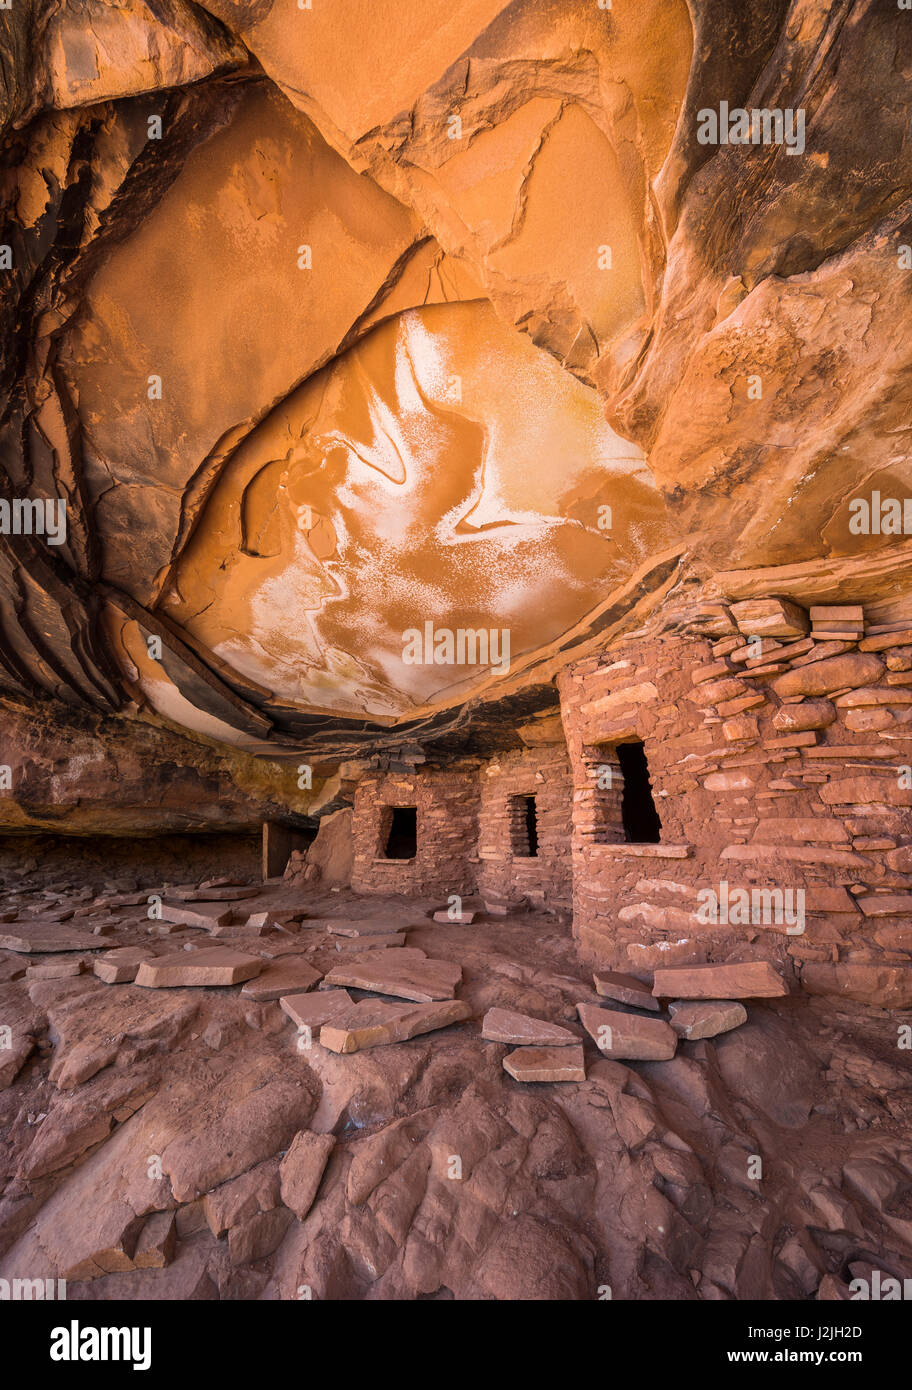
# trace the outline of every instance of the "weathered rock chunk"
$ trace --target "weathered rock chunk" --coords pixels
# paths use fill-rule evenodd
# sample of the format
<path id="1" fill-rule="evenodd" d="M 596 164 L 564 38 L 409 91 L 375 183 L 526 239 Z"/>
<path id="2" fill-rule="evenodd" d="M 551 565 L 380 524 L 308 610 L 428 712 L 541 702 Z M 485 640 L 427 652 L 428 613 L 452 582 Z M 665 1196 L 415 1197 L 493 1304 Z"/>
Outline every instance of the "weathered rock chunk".
<path id="1" fill-rule="evenodd" d="M 174 1257 L 176 1246 L 176 1228 L 174 1212 L 166 1211 L 152 1214 L 146 1221 L 137 1241 L 133 1256 L 133 1264 L 135 1268 L 165 1268 Z"/>
<path id="2" fill-rule="evenodd" d="M 596 1005 L 578 1004 L 577 1009 L 580 1020 L 603 1054 L 613 1059 L 666 1060 L 674 1056 L 677 1045 L 677 1035 L 665 1021 L 603 1008 Z"/>
<path id="3" fill-rule="evenodd" d="M 175 925 L 180 925 L 210 930 L 217 926 L 225 925 L 231 922 L 233 917 L 233 909 L 196 910 L 166 901 L 161 904 L 159 920 Z"/>
<path id="4" fill-rule="evenodd" d="M 634 976 L 612 971 L 596 971 L 593 977 L 597 994 L 633 1006 L 653 1011 L 659 1011 L 660 1007 L 658 1001 L 654 998 L 648 985 L 644 984 Z"/>
<path id="5" fill-rule="evenodd" d="M 681 1037 L 688 1040 L 694 1040 L 713 1037 L 737 1027 L 747 1021 L 747 1012 L 743 1005 L 735 1001 L 708 1000 L 704 1001 L 678 1001 L 670 1003 L 671 1027 Z"/>
<path id="6" fill-rule="evenodd" d="M 264 1056 L 244 1066 L 233 1068 L 223 1079 L 184 1108 L 180 1115 L 180 1133 L 161 1149 L 162 1167 L 169 1179 L 175 1198 L 182 1203 L 191 1201 L 216 1186 L 238 1176 L 288 1145 L 296 1132 L 307 1124 L 315 1108 L 315 1097 L 291 1067 L 287 1076 L 275 1076 L 273 1060 Z"/>
<path id="7" fill-rule="evenodd" d="M 783 706 L 777 711 L 773 719 L 773 724 L 776 729 L 786 733 L 791 733 L 826 728 L 837 718 L 835 705 L 829 700 L 820 698 L 804 700 L 800 704 Z"/>
<path id="8" fill-rule="evenodd" d="M 259 975 L 245 983 L 241 991 L 242 996 L 259 1001 L 268 1001 L 312 990 L 322 977 L 321 972 L 313 967 L 303 958 L 285 957 L 279 961 L 270 965 Z"/>
<path id="9" fill-rule="evenodd" d="M 246 981 L 262 972 L 264 963 L 261 959 L 224 947 L 214 947 L 193 951 L 183 951 L 158 957 L 140 964 L 136 977 L 135 985 L 151 988 L 199 987 L 225 987 Z"/>
<path id="10" fill-rule="evenodd" d="M 732 603 L 729 609 L 742 634 L 754 636 L 794 637 L 799 638 L 805 636 L 809 630 L 810 624 L 806 610 L 787 600 L 772 598 L 768 599 L 753 599 Z"/>
<path id="11" fill-rule="evenodd" d="M 183 902 L 232 902 L 246 900 L 260 895 L 263 890 L 259 885 L 244 886 L 236 885 L 212 885 L 197 887 L 181 887 L 169 889 L 169 896 Z"/>
<path id="12" fill-rule="evenodd" d="M 393 933 L 367 933 L 352 937 L 338 937 L 334 943 L 336 951 L 345 952 L 365 952 L 371 950 L 381 950 L 389 948 L 401 948 L 405 946 L 406 936 L 402 931 Z"/>
<path id="13" fill-rule="evenodd" d="M 281 1196 L 286 1207 L 293 1212 L 299 1221 L 303 1221 L 312 1206 L 324 1171 L 336 1141 L 332 1134 L 315 1134 L 308 1131 L 301 1131 L 295 1136 L 291 1146 L 281 1161 L 280 1170 Z"/>
<path id="14" fill-rule="evenodd" d="M 184 998 L 156 996 L 127 984 L 116 990 L 108 990 L 91 980 L 91 991 L 48 1006 L 48 1015 L 58 1039 L 49 1078 L 61 1090 L 73 1089 L 116 1060 L 122 1048 L 128 1051 L 138 1045 L 164 1050 L 183 1039 L 198 1014 L 198 1005 Z"/>
<path id="15" fill-rule="evenodd" d="M 364 1000 L 334 1017 L 321 1028 L 320 1043 L 331 1051 L 349 1053 L 379 1045 L 403 1041 L 465 1019 L 471 1016 L 470 1005 L 460 1000 L 409 1006 L 370 1000 Z"/>
<path id="16" fill-rule="evenodd" d="M 776 677 L 772 683 L 773 692 L 781 696 L 807 695 L 821 696 L 849 687 L 853 688 L 868 685 L 876 681 L 884 670 L 884 663 L 878 656 L 866 653 L 849 652 L 819 661 L 814 661 Z"/>
<path id="17" fill-rule="evenodd" d="M 232 1228 L 243 1224 L 258 1212 L 273 1210 L 280 1201 L 279 1180 L 279 1157 L 274 1156 L 256 1165 L 237 1177 L 220 1184 L 202 1198 L 202 1212 L 213 1235 L 217 1238 L 223 1237 Z"/>
<path id="18" fill-rule="evenodd" d="M 857 905 L 865 917 L 883 917 L 912 915 L 912 894 L 881 894 L 861 894 L 856 899 Z"/>
<path id="19" fill-rule="evenodd" d="M 573 1045 L 579 1043 L 579 1039 L 575 1034 L 560 1026 L 513 1011 L 499 1008 L 491 1008 L 485 1015 L 482 1022 L 482 1036 L 485 1040 L 520 1045 L 531 1045 L 544 1047 Z"/>
<path id="20" fill-rule="evenodd" d="M 63 958 L 54 958 L 28 966 L 26 970 L 26 981 L 72 978 L 82 974 L 86 963 L 83 957 L 71 955 Z"/>
<path id="21" fill-rule="evenodd" d="M 283 1206 L 264 1212 L 258 1212 L 246 1221 L 230 1229 L 228 1233 L 229 1257 L 232 1265 L 237 1266 L 248 1264 L 263 1259 L 277 1249 L 293 1219 L 291 1213 Z"/>
<path id="22" fill-rule="evenodd" d="M 148 948 L 140 947 L 123 947 L 109 951 L 96 958 L 93 964 L 94 975 L 107 984 L 132 982 L 141 964 L 154 956 Z"/>
<path id="23" fill-rule="evenodd" d="M 478 917 L 477 911 L 464 910 L 452 915 L 448 909 L 442 909 L 434 912 L 433 917 L 433 921 L 441 923 L 448 923 L 462 925 L 468 925 L 473 923 Z"/>
<path id="24" fill-rule="evenodd" d="M 374 952 L 358 962 L 347 962 L 334 967 L 326 976 L 323 983 L 326 987 L 338 986 L 353 987 L 418 1002 L 428 1002 L 453 998 L 456 986 L 462 978 L 461 966 L 451 962 L 433 959 L 400 962 L 400 953 Z"/>
<path id="25" fill-rule="evenodd" d="M 573 1047 L 556 1046 L 533 1047 L 520 1047 L 503 1058 L 503 1069 L 516 1080 L 522 1082 L 580 1082 L 585 1080 L 585 1069 L 583 1049 L 579 1044 Z"/>
<path id="26" fill-rule="evenodd" d="M 326 930 L 332 935 L 355 938 L 367 938 L 381 936 L 393 936 L 401 934 L 406 929 L 399 923 L 388 921 L 366 920 L 330 919 L 325 922 Z"/>
<path id="27" fill-rule="evenodd" d="M 0 932 L 0 948 L 19 953 L 33 953 L 37 954 L 91 950 L 96 951 L 103 949 L 104 943 L 97 935 L 76 931 L 57 922 L 33 921 L 26 923 L 17 923 L 15 931 Z"/>
<path id="28" fill-rule="evenodd" d="M 709 1000 L 783 996 L 788 993 L 788 985 L 768 961 L 747 961 L 747 962 L 659 967 L 655 971 L 653 993 L 656 997 Z"/>
<path id="29" fill-rule="evenodd" d="M 0 1028 L 10 1030 L 1 1034 L 4 1044 L 0 1054 L 0 1091 L 12 1083 L 33 1050 L 38 1036 L 46 1022 L 46 1018 L 42 1011 L 33 1005 L 29 998 L 12 984 L 0 985 Z"/>
<path id="30" fill-rule="evenodd" d="M 345 989 L 336 989 L 311 995 L 297 994 L 281 997 L 279 1001 L 280 1007 L 298 1027 L 318 1028 L 354 1003 Z"/>
<path id="31" fill-rule="evenodd" d="M 813 995 L 836 995 L 881 1008 L 898 1009 L 912 1009 L 912 966 L 901 964 L 882 964 L 875 962 L 847 962 L 837 963 L 808 961 L 801 970 L 801 985 L 804 990 Z"/>

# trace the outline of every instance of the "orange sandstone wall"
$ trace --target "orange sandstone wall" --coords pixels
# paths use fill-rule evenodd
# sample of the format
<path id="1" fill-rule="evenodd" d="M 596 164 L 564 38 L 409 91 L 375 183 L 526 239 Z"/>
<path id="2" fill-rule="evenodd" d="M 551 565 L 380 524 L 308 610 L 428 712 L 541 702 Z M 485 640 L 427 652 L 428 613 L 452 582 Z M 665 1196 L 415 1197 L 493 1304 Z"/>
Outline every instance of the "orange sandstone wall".
<path id="1" fill-rule="evenodd" d="M 490 900 L 505 903 L 524 897 L 534 905 L 569 912 L 572 904 L 571 835 L 572 777 L 565 745 L 562 741 L 528 749 L 506 751 L 488 760 L 471 759 L 445 770 L 424 767 L 406 775 L 376 773 L 359 782 L 355 795 L 353 823 L 354 851 L 353 886 L 358 892 L 481 895 Z M 414 805 L 417 809 L 417 854 L 412 860 L 390 860 L 384 854 L 389 807 Z M 538 854 L 526 854 L 512 832 L 515 798 L 536 797 Z"/>
<path id="2" fill-rule="evenodd" d="M 638 640 L 578 663 L 558 677 L 574 782 L 573 824 L 574 930 L 585 955 L 636 969 L 687 959 L 768 956 L 794 968 L 804 988 L 887 1005 L 912 1005 L 912 795 L 905 763 L 912 755 L 912 630 L 853 632 L 834 639 L 832 622 L 812 629 L 805 611 L 773 600 L 725 609 L 708 636 L 683 627 L 650 640 Z M 612 765 L 616 744 L 637 739 L 644 743 L 662 828 L 660 845 L 619 844 L 617 775 L 607 793 L 598 789 L 598 770 Z M 700 921 L 701 888 L 720 892 L 723 880 L 733 889 L 805 891 L 804 931 L 753 915 L 745 924 Z M 760 648 L 747 640 L 762 631 Z"/>
<path id="3" fill-rule="evenodd" d="M 506 901 L 525 896 L 533 905 L 570 912 L 572 905 L 572 775 L 565 744 L 560 742 L 522 750 L 512 750 L 492 759 L 480 769 L 479 855 L 479 890 L 484 898 Z M 521 828 L 514 823 L 518 817 L 513 798 L 535 796 L 539 851 L 535 857 L 522 854 Z"/>
<path id="4" fill-rule="evenodd" d="M 430 895 L 471 894 L 475 889 L 478 797 L 473 767 L 455 767 L 445 770 L 423 768 L 411 774 L 375 773 L 360 781 L 355 792 L 353 814 L 354 863 L 352 885 L 356 891 L 365 893 Z M 417 852 L 413 860 L 386 859 L 384 852 L 390 807 L 415 805 L 417 812 Z"/>

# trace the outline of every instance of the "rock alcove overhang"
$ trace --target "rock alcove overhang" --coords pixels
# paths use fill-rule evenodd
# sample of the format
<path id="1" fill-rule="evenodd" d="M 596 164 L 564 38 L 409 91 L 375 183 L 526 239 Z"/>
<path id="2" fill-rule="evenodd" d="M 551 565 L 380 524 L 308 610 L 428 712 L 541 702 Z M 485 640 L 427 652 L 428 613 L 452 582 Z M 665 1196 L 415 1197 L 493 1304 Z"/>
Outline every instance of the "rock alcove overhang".
<path id="1" fill-rule="evenodd" d="M 882 6 L 808 7 L 797 26 L 783 4 L 568 5 L 546 15 L 537 5 L 480 0 L 441 22 L 422 5 L 372 6 L 361 17 L 359 51 L 339 68 L 329 17 L 285 3 L 111 8 L 87 3 L 0 15 L 9 43 L 5 175 L 13 270 L 5 285 L 4 462 L 11 492 L 67 497 L 68 543 L 56 551 L 29 537 L 4 537 L 3 681 L 14 697 L 48 693 L 97 710 L 137 711 L 214 741 L 263 752 L 315 748 L 333 754 L 509 724 L 554 696 L 548 684 L 561 661 L 639 619 L 642 605 L 697 593 L 679 580 L 800 563 L 829 565 L 825 600 L 850 572 L 877 598 L 905 582 L 895 567 L 851 563 L 890 544 L 883 536 L 862 547 L 844 525 L 848 499 L 878 477 L 906 477 L 909 285 L 895 251 L 908 238 L 909 141 L 902 115 L 911 36 Z M 439 626 L 517 626 L 509 676 L 397 664 L 404 570 L 434 596 Z M 736 97 L 748 104 L 807 107 L 807 148 L 800 159 L 782 150 L 708 149 L 694 139 L 699 108 Z M 494 447 L 520 400 L 519 377 L 537 401 L 518 423 L 534 464 L 551 425 L 564 448 L 550 471 Z M 402 452 L 459 462 L 445 480 L 403 463 Z M 604 505 L 615 513 L 609 540 L 594 522 Z M 864 94 L 875 85 L 882 99 L 873 118 Z M 282 608 L 309 615 L 295 630 Z"/>

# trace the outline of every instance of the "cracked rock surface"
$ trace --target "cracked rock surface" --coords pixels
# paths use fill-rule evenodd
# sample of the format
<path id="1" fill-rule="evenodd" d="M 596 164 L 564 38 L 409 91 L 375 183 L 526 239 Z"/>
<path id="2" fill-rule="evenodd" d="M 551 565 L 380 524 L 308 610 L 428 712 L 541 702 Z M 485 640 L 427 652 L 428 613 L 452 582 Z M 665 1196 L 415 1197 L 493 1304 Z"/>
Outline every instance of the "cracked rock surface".
<path id="1" fill-rule="evenodd" d="M 269 960 L 305 960 L 325 975 L 338 957 L 330 922 L 400 920 L 411 945 L 378 949 L 386 957 L 413 949 L 462 967 L 459 995 L 469 1016 L 428 1035 L 345 1054 L 321 1045 L 317 1026 L 308 1038 L 276 1001 L 255 1004 L 237 986 L 157 990 L 104 982 L 93 974 L 30 983 L 19 969 L 26 957 L 5 951 L 2 1014 L 26 1042 L 3 1075 L 0 1222 L 0 1277 L 67 1278 L 69 1298 L 296 1298 L 306 1286 L 319 1298 L 589 1299 L 604 1296 L 645 1299 L 796 1299 L 844 1297 L 849 1279 L 872 1265 L 901 1279 L 912 1274 L 912 1150 L 907 1139 L 912 1103 L 908 1072 L 897 1065 L 891 1015 L 853 1003 L 797 996 L 747 1000 L 747 1021 L 712 1039 L 680 1042 L 671 1060 L 621 1062 L 602 1054 L 575 1019 L 579 1002 L 592 1009 L 599 997 L 576 957 L 566 929 L 542 913 L 476 921 L 471 928 L 433 923 L 430 903 L 334 894 L 306 899 L 307 916 L 242 948 Z M 503 1061 L 544 1050 L 483 1039 L 483 1017 L 490 1009 L 538 1019 L 578 1038 L 548 1050 L 562 1065 L 584 1056 L 585 1080 L 517 1081 Z M 207 949 L 203 930 L 178 927 L 166 942 L 152 936 L 138 907 L 117 938 L 158 954 Z M 277 915 L 303 911 L 299 893 L 274 884 L 255 901 Z M 320 1000 L 319 989 L 290 999 Z"/>
<path id="2" fill-rule="evenodd" d="M 912 54 L 910 28 L 881 5 L 664 0 L 600 10 L 587 1 L 475 0 L 444 16 L 425 0 L 354 5 L 346 22 L 358 42 L 340 44 L 338 16 L 289 1 L 30 0 L 4 12 L 0 115 L 7 266 L 1 275 L 0 458 L 11 497 L 66 500 L 66 537 L 0 536 L 0 686 L 6 701 L 58 700 L 73 710 L 155 725 L 273 761 L 309 745 L 335 764 L 364 750 L 511 724 L 565 660 L 606 629 L 630 625 L 684 578 L 708 585 L 719 568 L 822 563 L 859 581 L 858 598 L 881 599 L 904 570 L 889 536 L 854 537 L 845 523 L 856 490 L 902 485 L 909 386 L 909 275 L 896 270 L 909 234 L 910 144 L 903 100 Z M 696 114 L 722 95 L 731 103 L 805 111 L 804 148 L 701 145 Z M 510 671 L 480 648 L 460 667 L 403 660 L 404 633 L 437 628 L 510 632 Z"/>

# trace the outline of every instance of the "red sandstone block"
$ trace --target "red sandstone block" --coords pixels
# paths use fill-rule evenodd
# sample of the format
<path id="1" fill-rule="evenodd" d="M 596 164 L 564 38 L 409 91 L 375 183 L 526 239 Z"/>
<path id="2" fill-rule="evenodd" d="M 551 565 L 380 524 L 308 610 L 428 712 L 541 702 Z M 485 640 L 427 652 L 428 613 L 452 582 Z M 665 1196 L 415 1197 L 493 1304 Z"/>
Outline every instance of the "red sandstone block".
<path id="1" fill-rule="evenodd" d="M 788 985 L 767 960 L 732 963 L 656 967 L 652 993 L 659 998 L 708 999 L 716 1000 L 760 997 L 776 997 L 788 994 Z"/>

